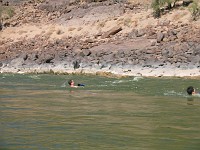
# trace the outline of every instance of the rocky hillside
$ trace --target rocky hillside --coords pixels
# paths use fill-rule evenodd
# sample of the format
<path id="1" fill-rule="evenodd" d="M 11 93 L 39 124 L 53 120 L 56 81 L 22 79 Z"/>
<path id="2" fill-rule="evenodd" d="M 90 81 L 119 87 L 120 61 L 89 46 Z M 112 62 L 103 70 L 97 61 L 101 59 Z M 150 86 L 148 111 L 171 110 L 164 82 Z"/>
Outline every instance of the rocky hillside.
<path id="1" fill-rule="evenodd" d="M 134 0 L 130 1 L 117 1 L 111 0 L 95 2 L 78 2 L 75 0 L 68 0 L 20 1 L 14 0 L 2 4 L 15 10 L 14 16 L 3 20 L 3 28 L 0 32 L 0 68 L 1 72 L 30 72 L 41 73 L 45 72 L 64 73 L 110 73 L 123 75 L 146 76 L 200 76 L 200 20 L 192 21 L 191 14 L 187 8 L 182 6 L 180 1 L 177 7 L 169 12 L 164 13 L 161 18 L 157 19 L 153 17 L 152 9 L 150 7 L 150 1 L 146 0 L 142 4 L 138 1 Z M 2 17 L 6 18 L 6 14 Z"/>

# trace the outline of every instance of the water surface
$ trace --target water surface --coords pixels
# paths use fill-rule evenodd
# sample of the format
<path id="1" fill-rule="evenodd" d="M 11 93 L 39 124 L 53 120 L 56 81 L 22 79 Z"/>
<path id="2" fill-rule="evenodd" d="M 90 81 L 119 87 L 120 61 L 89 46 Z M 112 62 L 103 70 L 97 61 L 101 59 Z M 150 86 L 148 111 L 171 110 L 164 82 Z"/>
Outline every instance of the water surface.
<path id="1" fill-rule="evenodd" d="M 96 149 L 103 150 L 121 150 L 125 149 L 132 150 L 200 150 L 200 97 L 188 97 L 185 90 L 188 86 L 192 85 L 200 88 L 199 80 L 178 78 L 153 78 L 131 77 L 118 79 L 94 76 L 56 75 L 38 75 L 0 74 L 0 115 L 1 119 L 0 130 L 0 149 L 11 150 L 47 150 L 51 149 L 66 150 L 92 150 Z M 73 79 L 77 83 L 84 83 L 86 86 L 82 88 L 73 89 L 63 83 L 69 79 Z"/>

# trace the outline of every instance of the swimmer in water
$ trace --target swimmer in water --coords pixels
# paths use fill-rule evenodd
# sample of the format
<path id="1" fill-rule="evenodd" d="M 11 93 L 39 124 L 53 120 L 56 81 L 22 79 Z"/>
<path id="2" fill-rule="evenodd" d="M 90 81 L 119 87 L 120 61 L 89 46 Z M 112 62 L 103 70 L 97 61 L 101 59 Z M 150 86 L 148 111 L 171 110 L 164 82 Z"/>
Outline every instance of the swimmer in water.
<path id="1" fill-rule="evenodd" d="M 68 81 L 68 83 L 70 86 L 71 87 L 76 88 L 82 86 L 86 86 L 83 84 L 78 84 L 78 86 L 75 86 L 75 84 L 73 80 L 72 79 Z"/>
<path id="2" fill-rule="evenodd" d="M 73 80 L 69 80 L 68 83 L 70 86 L 70 87 L 77 88 L 78 86 L 73 85 L 75 84 Z"/>
<path id="3" fill-rule="evenodd" d="M 187 90 L 188 95 L 195 95 L 200 94 L 199 92 L 198 94 L 193 86 L 189 86 L 187 89 Z"/>

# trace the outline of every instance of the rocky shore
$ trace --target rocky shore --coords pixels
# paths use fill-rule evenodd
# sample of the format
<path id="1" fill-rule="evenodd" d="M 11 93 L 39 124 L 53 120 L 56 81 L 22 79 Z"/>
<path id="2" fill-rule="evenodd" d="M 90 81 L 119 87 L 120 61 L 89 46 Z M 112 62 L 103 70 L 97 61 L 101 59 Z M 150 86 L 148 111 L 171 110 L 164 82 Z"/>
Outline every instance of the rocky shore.
<path id="1" fill-rule="evenodd" d="M 17 8 L 15 16 L 5 22 L 3 30 L 0 32 L 1 36 L 0 43 L 0 73 L 58 73 L 62 74 L 73 73 L 110 74 L 130 76 L 151 76 L 155 77 L 170 76 L 177 76 L 181 77 L 188 76 L 200 76 L 200 21 L 192 22 L 188 10 L 181 8 L 176 10 L 158 19 L 153 18 L 152 13 L 150 8 L 145 8 L 146 5 L 128 3 L 127 1 L 118 2 L 114 1 L 107 1 L 92 3 L 75 3 L 75 0 L 68 3 L 60 0 L 56 3 L 52 0 L 41 3 L 36 3 L 33 1 L 22 3 L 9 4 Z"/>

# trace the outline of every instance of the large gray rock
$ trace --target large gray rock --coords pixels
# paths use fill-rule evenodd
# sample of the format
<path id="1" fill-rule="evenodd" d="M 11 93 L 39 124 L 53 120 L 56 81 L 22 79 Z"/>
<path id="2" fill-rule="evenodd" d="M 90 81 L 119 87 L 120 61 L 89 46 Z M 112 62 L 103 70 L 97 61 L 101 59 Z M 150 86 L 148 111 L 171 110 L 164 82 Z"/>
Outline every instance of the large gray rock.
<path id="1" fill-rule="evenodd" d="M 24 61 L 24 58 L 20 57 L 19 58 L 13 59 L 9 64 L 9 66 L 16 67 L 16 68 L 23 65 Z"/>
<path id="2" fill-rule="evenodd" d="M 164 38 L 164 34 L 162 32 L 158 32 L 157 35 L 157 42 L 160 43 Z"/>

